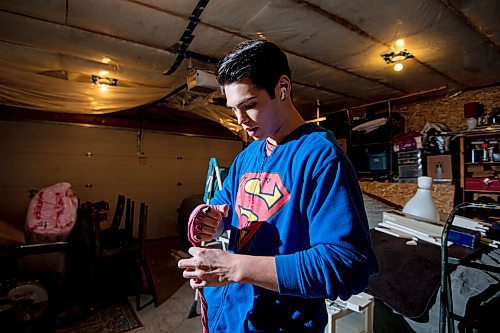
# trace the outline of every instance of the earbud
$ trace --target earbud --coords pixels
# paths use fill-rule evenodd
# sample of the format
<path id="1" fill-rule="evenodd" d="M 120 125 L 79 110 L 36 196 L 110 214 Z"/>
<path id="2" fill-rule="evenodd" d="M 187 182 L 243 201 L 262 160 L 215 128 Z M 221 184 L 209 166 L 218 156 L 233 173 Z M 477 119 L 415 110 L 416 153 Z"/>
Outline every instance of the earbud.
<path id="1" fill-rule="evenodd" d="M 280 100 L 283 101 L 285 100 L 286 88 L 282 87 L 281 89 Z"/>

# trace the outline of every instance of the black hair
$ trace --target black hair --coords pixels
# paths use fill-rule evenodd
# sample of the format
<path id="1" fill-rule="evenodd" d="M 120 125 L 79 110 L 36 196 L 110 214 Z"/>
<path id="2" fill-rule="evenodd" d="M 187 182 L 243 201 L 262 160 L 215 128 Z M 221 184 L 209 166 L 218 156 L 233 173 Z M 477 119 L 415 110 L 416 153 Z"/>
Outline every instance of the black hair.
<path id="1" fill-rule="evenodd" d="M 257 89 L 265 89 L 271 98 L 275 99 L 275 87 L 282 75 L 286 75 L 291 81 L 291 72 L 286 55 L 276 44 L 263 39 L 256 39 L 243 42 L 239 44 L 226 56 L 218 62 L 216 74 L 218 83 L 222 86 L 248 79 L 254 84 Z"/>

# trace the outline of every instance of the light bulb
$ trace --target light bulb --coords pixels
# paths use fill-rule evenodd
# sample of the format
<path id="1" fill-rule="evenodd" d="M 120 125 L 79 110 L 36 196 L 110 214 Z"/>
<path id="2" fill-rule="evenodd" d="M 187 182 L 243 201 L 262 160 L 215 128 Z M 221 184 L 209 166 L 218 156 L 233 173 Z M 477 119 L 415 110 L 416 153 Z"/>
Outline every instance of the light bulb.
<path id="1" fill-rule="evenodd" d="M 399 47 L 403 47 L 404 45 L 404 41 L 403 39 L 400 39 L 396 40 L 395 44 Z"/>
<path id="2" fill-rule="evenodd" d="M 109 73 L 110 72 L 106 70 L 102 70 L 97 74 L 101 77 L 104 77 L 108 75 Z"/>
<path id="3" fill-rule="evenodd" d="M 107 57 L 103 57 L 101 60 L 102 63 L 107 64 L 111 62 L 111 59 Z"/>
<path id="4" fill-rule="evenodd" d="M 394 70 L 398 72 L 402 70 L 404 66 L 403 65 L 402 63 L 396 63 L 394 66 Z"/>

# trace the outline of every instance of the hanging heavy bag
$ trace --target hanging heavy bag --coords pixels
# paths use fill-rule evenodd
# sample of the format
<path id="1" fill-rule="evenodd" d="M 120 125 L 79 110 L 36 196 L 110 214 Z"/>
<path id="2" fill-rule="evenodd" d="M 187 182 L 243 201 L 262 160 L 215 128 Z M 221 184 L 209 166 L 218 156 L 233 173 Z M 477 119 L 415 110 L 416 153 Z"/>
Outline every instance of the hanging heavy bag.
<path id="1" fill-rule="evenodd" d="M 75 223 L 77 215 L 78 200 L 71 190 L 71 184 L 65 182 L 61 182 L 45 188 L 36 193 L 30 202 L 27 211 L 25 226 L 27 236 L 30 241 L 36 243 L 49 243 L 61 241 L 66 241 Z"/>

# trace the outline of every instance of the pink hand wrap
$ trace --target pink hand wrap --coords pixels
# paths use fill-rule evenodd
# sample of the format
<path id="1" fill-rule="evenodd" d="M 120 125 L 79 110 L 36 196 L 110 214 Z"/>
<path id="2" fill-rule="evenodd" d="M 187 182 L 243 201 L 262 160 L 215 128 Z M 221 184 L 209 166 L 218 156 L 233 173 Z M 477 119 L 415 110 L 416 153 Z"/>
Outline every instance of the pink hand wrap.
<path id="1" fill-rule="evenodd" d="M 199 226 L 203 226 L 203 221 L 201 220 L 205 217 L 212 218 L 214 217 L 208 217 L 208 211 L 215 211 L 217 216 L 216 217 L 217 223 L 215 226 L 216 233 L 223 217 L 227 217 L 228 215 L 229 205 L 213 205 L 201 204 L 194 209 L 190 215 L 188 223 L 188 238 L 192 245 L 196 247 L 201 247 L 202 241 L 201 239 L 195 239 L 197 234 L 201 233 L 201 230 L 196 227 Z M 202 333 L 208 333 L 208 321 L 206 316 L 207 312 L 207 303 L 202 291 L 202 289 L 199 289 L 199 293 L 201 304 L 201 313 L 202 329 Z M 209 208 L 209 210 L 205 209 Z"/>
<path id="2" fill-rule="evenodd" d="M 217 223 L 215 227 L 216 231 L 223 217 L 227 217 L 229 207 L 226 205 L 211 205 L 201 204 L 194 209 L 191 214 L 189 218 L 188 225 L 188 238 L 192 245 L 197 247 L 201 247 L 202 240 L 194 237 L 202 232 L 196 226 L 203 226 L 203 219 L 206 215 L 208 218 L 208 212 L 204 214 L 204 210 L 209 207 L 211 212 L 215 212 L 217 216 L 216 217 Z"/>

